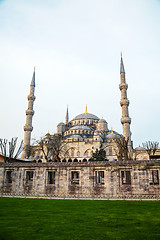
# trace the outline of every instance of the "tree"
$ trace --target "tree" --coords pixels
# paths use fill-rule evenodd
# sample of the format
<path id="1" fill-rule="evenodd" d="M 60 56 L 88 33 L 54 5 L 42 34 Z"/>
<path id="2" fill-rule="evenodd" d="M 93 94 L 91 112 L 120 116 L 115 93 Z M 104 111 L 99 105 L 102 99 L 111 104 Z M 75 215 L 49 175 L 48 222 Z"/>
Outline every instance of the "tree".
<path id="1" fill-rule="evenodd" d="M 47 134 L 45 138 L 41 138 L 39 142 L 38 140 L 38 145 L 42 151 L 44 156 L 45 160 L 48 161 L 51 159 L 53 159 L 53 161 L 59 162 L 60 160 L 60 154 L 65 151 L 65 146 L 66 144 L 64 143 L 62 135 L 58 134 L 54 134 L 54 135 Z"/>
<path id="2" fill-rule="evenodd" d="M 22 152 L 23 148 L 23 142 L 22 140 L 17 150 L 16 152 L 17 142 L 18 138 L 16 137 L 17 138 L 12 138 L 11 141 L 9 141 L 5 139 L 0 139 L 0 149 L 1 153 L 4 157 L 4 161 L 6 162 L 8 158 L 10 160 L 13 159 L 17 159 L 21 152 Z"/>
<path id="3" fill-rule="evenodd" d="M 146 150 L 149 156 L 154 155 L 158 148 L 159 144 L 158 142 L 150 141 L 147 141 L 141 145 L 146 149 Z"/>
<path id="4" fill-rule="evenodd" d="M 129 139 L 126 140 L 124 136 L 122 135 L 118 136 L 117 136 L 115 140 L 115 141 L 117 148 L 114 149 L 114 150 L 119 161 L 127 160 L 125 161 L 127 161 L 129 157 L 127 156 L 129 156 L 128 143 Z"/>
<path id="5" fill-rule="evenodd" d="M 93 160 L 98 161 L 104 161 L 106 158 L 106 153 L 104 149 L 100 148 L 100 150 L 96 149 L 96 153 L 95 151 L 92 155 Z"/>

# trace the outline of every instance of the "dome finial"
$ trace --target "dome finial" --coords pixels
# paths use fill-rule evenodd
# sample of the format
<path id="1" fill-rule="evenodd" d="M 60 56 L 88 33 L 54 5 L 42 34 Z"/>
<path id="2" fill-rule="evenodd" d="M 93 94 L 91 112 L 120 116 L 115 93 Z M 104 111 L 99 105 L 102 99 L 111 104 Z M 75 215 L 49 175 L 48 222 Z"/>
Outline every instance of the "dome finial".
<path id="1" fill-rule="evenodd" d="M 113 128 L 111 126 L 111 134 L 113 134 Z"/>
<path id="2" fill-rule="evenodd" d="M 87 105 L 86 103 L 86 108 L 85 113 L 88 113 L 87 109 Z"/>
<path id="3" fill-rule="evenodd" d="M 121 52 L 121 58 L 122 56 L 122 50 Z"/>

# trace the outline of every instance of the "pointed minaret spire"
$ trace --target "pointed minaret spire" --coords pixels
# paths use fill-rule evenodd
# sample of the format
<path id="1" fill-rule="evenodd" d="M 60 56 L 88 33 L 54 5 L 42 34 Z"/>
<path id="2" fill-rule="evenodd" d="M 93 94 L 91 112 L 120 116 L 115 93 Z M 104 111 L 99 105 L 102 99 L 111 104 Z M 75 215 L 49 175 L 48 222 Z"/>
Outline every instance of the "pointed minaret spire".
<path id="1" fill-rule="evenodd" d="M 125 73 L 124 64 L 123 64 L 122 51 L 121 53 L 121 57 L 120 70 L 120 74 L 123 73 Z"/>
<path id="2" fill-rule="evenodd" d="M 32 80 L 30 86 L 36 87 L 35 86 L 35 66 L 34 69 Z"/>
<path id="3" fill-rule="evenodd" d="M 69 115 L 68 108 L 68 104 L 67 106 L 66 117 L 65 121 L 66 125 L 68 124 L 69 120 Z"/>
<path id="4" fill-rule="evenodd" d="M 87 109 L 87 105 L 86 103 L 86 108 L 85 113 L 88 113 Z"/>
<path id="5" fill-rule="evenodd" d="M 24 127 L 24 143 L 22 155 L 21 157 L 23 158 L 27 158 L 29 157 L 30 147 L 31 133 L 33 129 L 32 124 L 32 120 L 34 113 L 33 106 L 35 99 L 34 93 L 35 89 L 35 67 L 34 70 L 32 80 L 30 86 L 30 94 L 28 96 L 28 109 L 26 111 L 26 123 Z"/>
<path id="6" fill-rule="evenodd" d="M 127 94 L 128 84 L 126 83 L 125 74 L 124 66 L 123 62 L 122 53 L 121 55 L 120 72 L 120 78 L 121 82 L 120 83 L 119 88 L 121 92 L 121 99 L 120 104 L 122 108 L 122 116 L 121 121 L 123 128 L 123 135 L 127 141 L 128 138 L 128 146 L 130 150 L 132 149 L 131 138 L 131 133 L 130 129 L 131 119 L 129 116 L 129 112 L 128 108 L 129 104 L 129 100 L 127 98 Z"/>

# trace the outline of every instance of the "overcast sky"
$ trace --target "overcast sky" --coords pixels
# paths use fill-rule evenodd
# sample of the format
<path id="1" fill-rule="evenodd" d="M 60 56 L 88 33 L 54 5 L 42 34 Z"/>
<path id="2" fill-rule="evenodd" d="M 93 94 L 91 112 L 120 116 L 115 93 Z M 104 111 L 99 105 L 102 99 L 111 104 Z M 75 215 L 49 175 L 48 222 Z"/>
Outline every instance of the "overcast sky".
<path id="1" fill-rule="evenodd" d="M 60 122 L 65 120 L 66 108 L 68 103 L 70 120 L 79 114 L 85 112 L 85 105 L 88 104 L 88 112 L 95 114 L 101 119 L 102 115 L 107 121 L 110 127 L 122 134 L 122 127 L 120 122 L 121 114 L 119 85 L 120 81 L 120 54 L 122 50 L 128 86 L 129 112 L 132 121 L 131 125 L 132 137 L 135 147 L 148 140 L 160 141 L 160 41 L 160 1 L 156 0 L 43 0 L 0 0 L 0 83 L 1 94 L 0 109 L 1 113 L 0 120 L 0 137 L 9 139 L 15 136 L 22 140 L 24 134 L 23 127 L 25 123 L 25 112 L 28 103 L 27 99 L 34 66 L 36 66 L 36 88 L 35 92 L 36 98 L 34 106 L 33 127 L 32 138 L 38 138 L 45 135 L 48 131 L 52 133 L 56 132 L 56 125 Z"/>

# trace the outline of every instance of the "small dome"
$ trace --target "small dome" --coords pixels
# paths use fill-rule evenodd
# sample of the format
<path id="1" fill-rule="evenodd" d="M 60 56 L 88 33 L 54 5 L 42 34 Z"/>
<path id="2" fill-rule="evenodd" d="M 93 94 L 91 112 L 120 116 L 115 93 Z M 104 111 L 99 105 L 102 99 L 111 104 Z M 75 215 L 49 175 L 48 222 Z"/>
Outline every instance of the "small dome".
<path id="1" fill-rule="evenodd" d="M 56 126 L 63 126 L 66 125 L 62 122 L 61 122 Z"/>
<path id="2" fill-rule="evenodd" d="M 144 148 L 140 146 L 134 149 L 140 151 L 145 151 L 145 148 Z"/>
<path id="3" fill-rule="evenodd" d="M 50 135 L 49 131 L 45 136 L 48 137 L 46 136 L 50 136 Z"/>
<path id="4" fill-rule="evenodd" d="M 89 113 L 83 113 L 78 115 L 72 120 L 85 119 L 90 119 L 99 120 L 99 118 L 93 114 Z"/>
<path id="5" fill-rule="evenodd" d="M 100 131 L 96 130 L 94 131 L 94 135 L 99 134 L 99 132 Z"/>
<path id="6" fill-rule="evenodd" d="M 106 137 L 106 139 L 115 139 L 116 138 L 116 134 L 112 133 L 109 133 Z"/>
<path id="7" fill-rule="evenodd" d="M 83 125 L 76 125 L 78 126 L 74 126 L 69 129 L 70 130 L 92 130 L 88 127 Z"/>
<path id="8" fill-rule="evenodd" d="M 98 123 L 102 123 L 102 122 L 106 123 L 106 120 L 102 118 L 102 119 L 99 120 Z"/>

